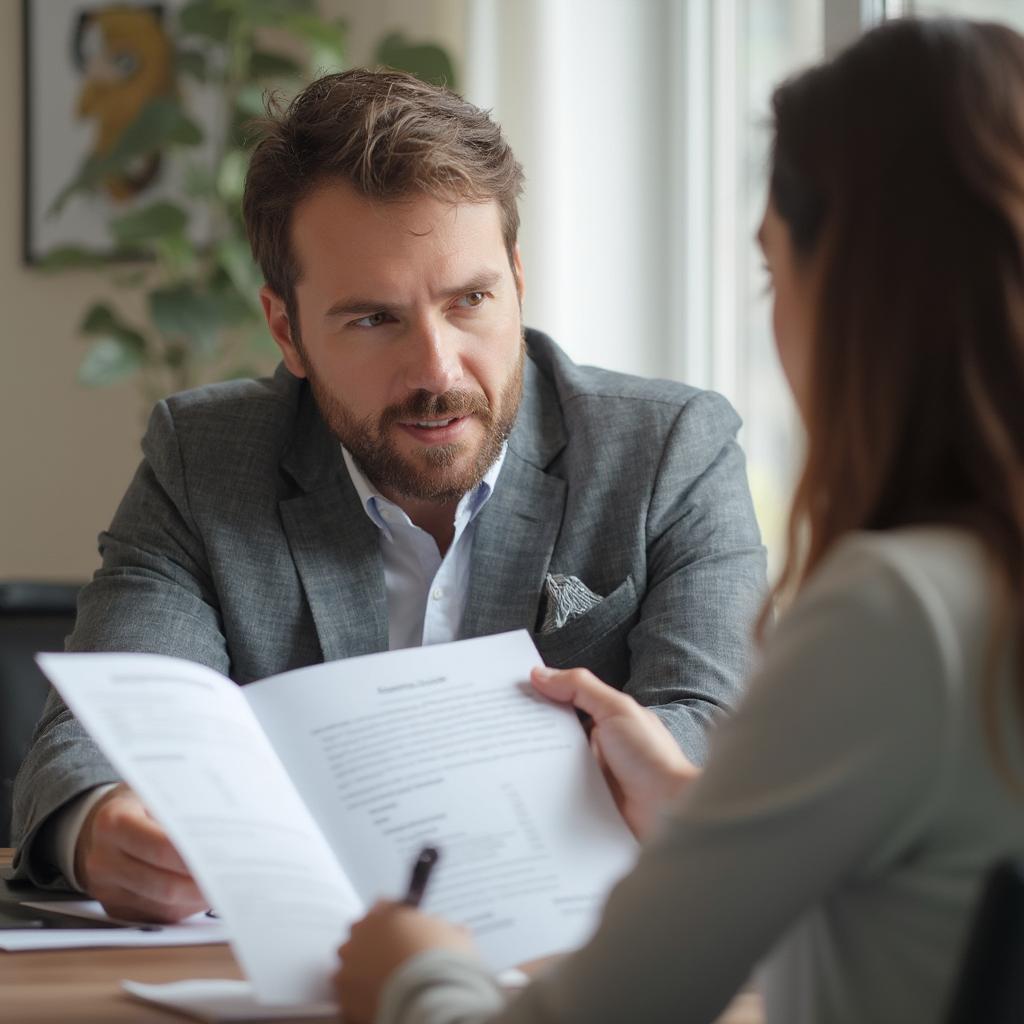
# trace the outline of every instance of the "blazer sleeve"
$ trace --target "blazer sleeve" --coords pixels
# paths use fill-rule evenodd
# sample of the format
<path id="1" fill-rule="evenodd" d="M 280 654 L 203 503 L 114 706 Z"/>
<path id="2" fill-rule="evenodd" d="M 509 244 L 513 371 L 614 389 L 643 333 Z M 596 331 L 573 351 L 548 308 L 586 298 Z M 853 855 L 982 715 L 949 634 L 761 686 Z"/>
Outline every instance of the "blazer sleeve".
<path id="1" fill-rule="evenodd" d="M 649 506 L 646 538 L 648 579 L 638 622 L 629 634 L 630 678 L 624 689 L 658 714 L 688 756 L 698 764 L 705 761 L 708 731 L 719 712 L 736 707 L 750 663 L 753 623 L 766 594 L 766 561 L 746 476 L 744 455 L 735 438 L 741 421 L 725 398 L 712 392 L 700 392 L 683 406 L 666 439 Z"/>
<path id="2" fill-rule="evenodd" d="M 161 653 L 187 658 L 229 675 L 230 666 L 215 593 L 208 570 L 203 542 L 189 509 L 186 473 L 170 408 L 162 401 L 154 409 L 143 443 L 144 458 L 108 529 L 99 539 L 102 566 L 80 596 L 75 629 L 66 646 L 69 651 Z M 13 797 L 12 832 L 16 846 L 15 877 L 26 878 L 42 888 L 62 884 L 57 868 L 43 855 L 48 843 L 40 840 L 40 833 L 58 810 L 96 785 L 117 781 L 117 775 L 55 691 L 51 690 L 28 754 L 16 779 Z"/>

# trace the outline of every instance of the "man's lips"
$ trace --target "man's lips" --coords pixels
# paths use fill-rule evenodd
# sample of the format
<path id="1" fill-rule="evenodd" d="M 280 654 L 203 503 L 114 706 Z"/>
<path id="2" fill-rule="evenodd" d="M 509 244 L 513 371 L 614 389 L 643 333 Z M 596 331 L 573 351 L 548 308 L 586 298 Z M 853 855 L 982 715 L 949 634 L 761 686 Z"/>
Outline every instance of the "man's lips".
<path id="1" fill-rule="evenodd" d="M 441 445 L 451 443 L 459 438 L 470 421 L 471 416 L 458 416 L 418 420 L 402 420 L 395 423 L 399 428 L 419 442 L 428 445 Z"/>

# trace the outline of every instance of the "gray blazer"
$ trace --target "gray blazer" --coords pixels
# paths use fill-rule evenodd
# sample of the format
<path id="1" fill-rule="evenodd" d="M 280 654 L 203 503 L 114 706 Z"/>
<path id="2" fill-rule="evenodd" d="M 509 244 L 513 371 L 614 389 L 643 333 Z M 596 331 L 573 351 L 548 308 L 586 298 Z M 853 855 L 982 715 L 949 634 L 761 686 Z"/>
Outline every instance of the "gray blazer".
<path id="1" fill-rule="evenodd" d="M 460 635 L 470 637 L 526 627 L 548 665 L 585 666 L 658 712 L 689 756 L 700 762 L 714 713 L 735 704 L 747 662 L 750 624 L 764 592 L 765 563 L 737 440 L 738 418 L 723 397 L 672 382 L 646 380 L 575 365 L 545 335 L 529 330 L 523 401 L 494 492 L 476 521 L 470 589 Z M 143 444 L 144 459 L 100 545 L 104 564 L 82 593 L 69 651 L 155 651 L 207 664 L 241 684 L 298 667 L 388 649 L 387 599 L 377 532 L 361 506 L 336 442 L 316 409 L 307 385 L 280 367 L 273 378 L 216 384 L 171 397 L 155 407 Z M 62 804 L 117 775 L 53 692 L 15 786 L 13 830 L 18 843 L 17 872 L 40 886 L 59 882 L 55 868 L 32 851 L 40 829 Z M 543 631 L 550 575 L 573 577 L 603 599 L 556 629 Z"/>

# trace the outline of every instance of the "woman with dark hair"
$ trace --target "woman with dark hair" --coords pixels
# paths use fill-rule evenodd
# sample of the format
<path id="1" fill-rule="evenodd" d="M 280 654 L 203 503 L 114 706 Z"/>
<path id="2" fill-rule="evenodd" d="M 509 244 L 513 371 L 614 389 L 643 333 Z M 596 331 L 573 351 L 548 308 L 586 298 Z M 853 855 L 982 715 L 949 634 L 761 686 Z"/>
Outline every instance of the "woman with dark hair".
<path id="1" fill-rule="evenodd" d="M 535 674 L 540 692 L 593 714 L 592 742 L 632 827 L 648 840 L 634 872 L 616 887 L 594 939 L 534 982 L 507 1006 L 460 930 L 407 908 L 382 904 L 357 926 L 342 952 L 339 991 L 348 1020 L 399 1022 L 710 1022 L 759 962 L 769 1022 L 938 1022 L 948 1001 L 982 878 L 998 858 L 1024 854 L 1024 39 L 1005 27 L 950 21 L 905 21 L 877 28 L 833 61 L 797 77 L 776 91 L 770 198 L 759 236 L 774 286 L 774 329 L 780 357 L 808 432 L 807 460 L 794 502 L 787 561 L 775 596 L 793 600 L 763 645 L 762 662 L 739 712 L 720 726 L 704 773 L 687 764 L 653 716 L 582 670 Z"/>

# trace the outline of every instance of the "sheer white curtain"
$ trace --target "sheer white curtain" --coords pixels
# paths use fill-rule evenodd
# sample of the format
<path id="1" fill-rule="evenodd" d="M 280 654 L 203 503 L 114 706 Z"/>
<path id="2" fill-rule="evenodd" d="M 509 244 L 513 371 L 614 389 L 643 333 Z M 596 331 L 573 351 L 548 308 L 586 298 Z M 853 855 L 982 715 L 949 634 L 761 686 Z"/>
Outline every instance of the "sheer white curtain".
<path id="1" fill-rule="evenodd" d="M 884 15 L 885 0 L 467 0 L 466 91 L 470 99 L 495 111 L 527 171 L 521 238 L 527 277 L 526 322 L 549 331 L 576 360 L 639 374 L 670 377 L 723 392 L 742 413 L 751 484 L 771 555 L 777 554 L 793 473 L 799 459 L 799 430 L 773 352 L 761 262 L 753 240 L 764 203 L 769 93 L 781 78 L 850 40 L 865 23 Z"/>
<path id="2" fill-rule="evenodd" d="M 961 17 L 977 20 L 1003 22 L 1019 32 L 1024 32 L 1024 0 L 902 0 L 907 13 L 926 15 L 937 15 Z"/>
<path id="3" fill-rule="evenodd" d="M 665 373 L 672 329 L 668 302 L 670 234 L 664 228 L 670 174 L 672 91 L 668 88 L 670 51 L 665 34 L 671 29 L 673 5 L 612 0 L 471 0 L 465 83 L 469 99 L 494 110 L 525 167 L 528 179 L 523 211 L 522 245 L 526 267 L 528 322 L 551 333 L 576 359 L 646 374 Z"/>

